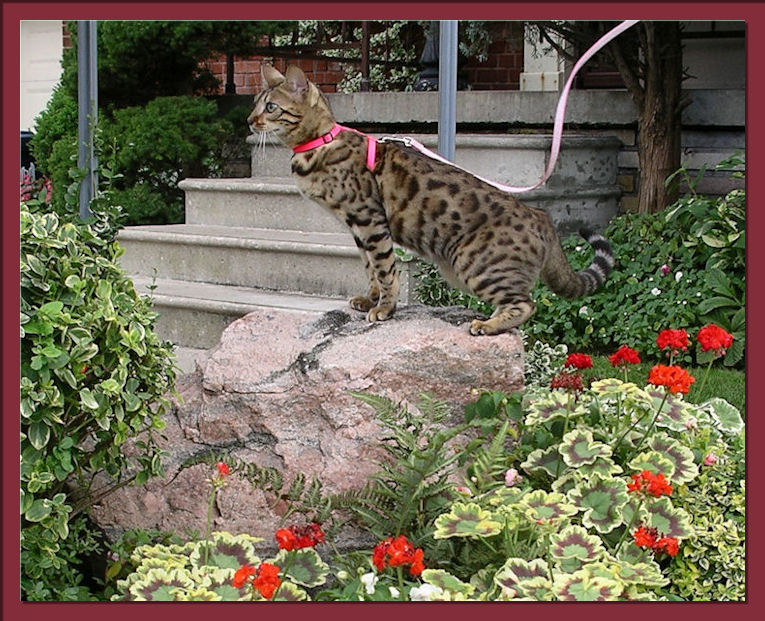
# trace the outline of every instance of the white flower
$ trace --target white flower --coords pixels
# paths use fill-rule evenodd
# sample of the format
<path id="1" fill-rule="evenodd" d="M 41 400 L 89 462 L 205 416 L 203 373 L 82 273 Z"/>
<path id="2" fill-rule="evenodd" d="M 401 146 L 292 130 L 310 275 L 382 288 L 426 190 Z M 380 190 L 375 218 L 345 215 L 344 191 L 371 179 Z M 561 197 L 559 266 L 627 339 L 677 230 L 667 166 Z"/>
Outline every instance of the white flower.
<path id="1" fill-rule="evenodd" d="M 390 586 L 389 591 L 392 597 L 395 598 L 399 598 L 400 596 L 400 592 L 396 587 Z"/>
<path id="2" fill-rule="evenodd" d="M 425 583 L 418 587 L 415 587 L 410 590 L 410 597 L 411 601 L 430 601 L 433 595 L 439 596 L 444 593 L 441 588 L 437 586 Z"/>
<path id="3" fill-rule="evenodd" d="M 655 296 L 657 296 L 661 294 L 661 290 L 657 288 L 653 288 L 651 291 L 651 293 Z"/>
<path id="4" fill-rule="evenodd" d="M 374 573 L 370 572 L 365 574 L 360 577 L 360 580 L 365 587 L 366 593 L 372 595 L 375 590 L 375 586 L 378 580 L 378 578 Z"/>
<path id="5" fill-rule="evenodd" d="M 588 307 L 586 306 L 584 306 L 580 308 L 579 313 L 580 316 L 586 316 L 588 313 Z"/>
<path id="6" fill-rule="evenodd" d="M 682 271 L 678 271 L 675 275 L 675 281 L 678 282 L 682 279 L 683 275 Z"/>

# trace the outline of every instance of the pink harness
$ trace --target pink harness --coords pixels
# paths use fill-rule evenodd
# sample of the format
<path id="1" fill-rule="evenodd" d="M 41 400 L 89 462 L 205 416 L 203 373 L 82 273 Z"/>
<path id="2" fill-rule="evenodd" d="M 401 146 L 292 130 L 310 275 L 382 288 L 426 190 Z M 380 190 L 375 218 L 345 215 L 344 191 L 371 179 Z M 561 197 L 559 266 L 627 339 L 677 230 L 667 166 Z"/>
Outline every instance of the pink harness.
<path id="1" fill-rule="evenodd" d="M 363 134 L 357 130 L 337 124 L 335 124 L 333 128 L 327 133 L 317 138 L 293 147 L 293 152 L 298 153 L 308 151 L 332 142 L 339 133 L 343 131 L 351 131 L 367 138 L 367 166 L 370 171 L 374 169 L 376 159 L 377 139 L 372 136 Z"/>

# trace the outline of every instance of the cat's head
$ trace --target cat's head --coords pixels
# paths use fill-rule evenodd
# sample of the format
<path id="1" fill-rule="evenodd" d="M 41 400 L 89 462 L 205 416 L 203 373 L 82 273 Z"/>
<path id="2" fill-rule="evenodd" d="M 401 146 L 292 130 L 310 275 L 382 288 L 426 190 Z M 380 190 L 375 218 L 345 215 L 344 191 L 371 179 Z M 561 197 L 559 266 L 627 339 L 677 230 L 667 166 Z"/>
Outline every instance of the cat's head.
<path id="1" fill-rule="evenodd" d="M 302 70 L 296 66 L 289 66 L 284 75 L 270 65 L 263 65 L 261 69 L 262 81 L 262 91 L 255 97 L 254 108 L 248 118 L 248 123 L 253 133 L 272 133 L 288 146 L 293 146 L 329 131 L 334 124 L 334 119 L 326 99 L 317 86 L 308 80 Z"/>

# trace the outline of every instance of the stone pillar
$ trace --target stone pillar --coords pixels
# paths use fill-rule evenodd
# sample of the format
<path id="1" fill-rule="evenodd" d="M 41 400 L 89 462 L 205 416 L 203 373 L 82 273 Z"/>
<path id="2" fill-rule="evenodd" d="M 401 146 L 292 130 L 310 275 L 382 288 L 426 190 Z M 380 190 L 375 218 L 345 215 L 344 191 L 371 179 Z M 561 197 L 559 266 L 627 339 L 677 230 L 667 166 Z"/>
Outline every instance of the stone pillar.
<path id="1" fill-rule="evenodd" d="M 524 40 L 524 70 L 520 75 L 520 91 L 561 91 L 565 83 L 570 67 L 565 58 L 549 46 L 539 42 L 538 32 L 526 24 Z"/>

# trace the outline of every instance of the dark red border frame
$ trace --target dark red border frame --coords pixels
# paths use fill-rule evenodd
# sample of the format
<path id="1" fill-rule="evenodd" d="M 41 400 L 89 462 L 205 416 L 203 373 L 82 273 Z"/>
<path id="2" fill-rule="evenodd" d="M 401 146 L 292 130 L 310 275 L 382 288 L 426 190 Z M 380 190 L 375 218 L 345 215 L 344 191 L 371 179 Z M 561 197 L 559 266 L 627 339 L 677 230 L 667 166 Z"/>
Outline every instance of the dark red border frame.
<path id="1" fill-rule="evenodd" d="M 274 607 L 257 608 L 229 602 L 222 611 L 211 604 L 65 603 L 23 603 L 19 601 L 18 477 L 19 333 L 16 327 L 19 304 L 18 221 L 15 209 L 19 144 L 18 140 L 19 20 L 24 19 L 394 19 L 612 19 L 726 19 L 747 21 L 747 226 L 751 243 L 747 246 L 748 286 L 747 320 L 748 355 L 746 379 L 757 378 L 763 367 L 756 354 L 763 335 L 756 317 L 763 304 L 758 274 L 762 255 L 756 235 L 763 230 L 765 195 L 762 180 L 764 122 L 761 116 L 765 103 L 761 65 L 765 56 L 765 8 L 762 2 L 544 2 L 326 2 L 294 2 L 286 0 L 271 3 L 251 2 L 121 2 L 2 2 L 3 106 L 2 321 L 3 454 L 2 469 L 3 568 L 3 620 L 64 618 L 128 620 L 138 615 L 151 618 L 179 614 L 187 618 L 204 619 L 213 614 L 284 617 L 353 618 L 361 614 L 375 619 L 404 614 L 462 617 L 468 612 L 488 618 L 521 615 L 553 619 L 568 614 L 590 618 L 602 616 L 641 619 L 654 615 L 688 614 L 703 618 L 727 614 L 740 618 L 751 618 L 764 602 L 758 587 L 763 584 L 761 566 L 762 537 L 754 526 L 761 519 L 759 489 L 751 484 L 761 469 L 757 446 L 762 430 L 760 408 L 763 401 L 747 380 L 747 484 L 748 489 L 747 530 L 747 603 L 638 603 L 634 604 L 432 603 L 413 609 L 410 604 L 334 603 L 278 604 Z"/>

